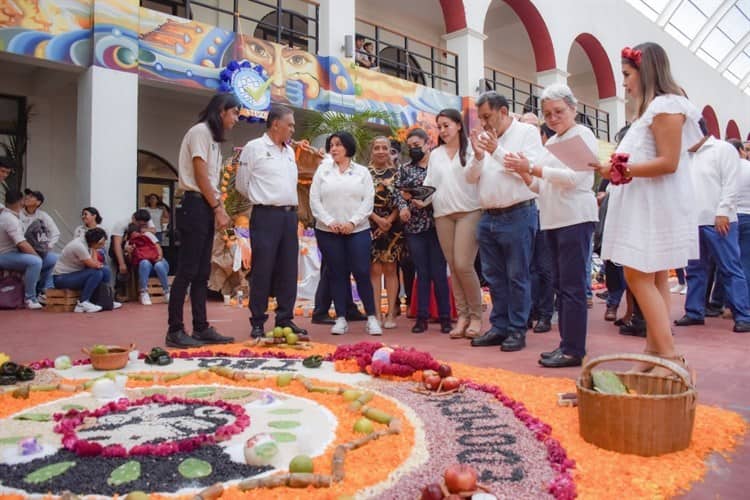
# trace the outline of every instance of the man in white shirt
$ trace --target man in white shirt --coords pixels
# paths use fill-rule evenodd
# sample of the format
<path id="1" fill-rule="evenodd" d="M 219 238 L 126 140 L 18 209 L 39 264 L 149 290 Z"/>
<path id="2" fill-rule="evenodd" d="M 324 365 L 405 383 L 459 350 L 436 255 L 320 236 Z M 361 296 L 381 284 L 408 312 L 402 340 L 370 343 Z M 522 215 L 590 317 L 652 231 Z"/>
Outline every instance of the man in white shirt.
<path id="1" fill-rule="evenodd" d="M 45 262 L 25 239 L 24 233 L 19 214 L 22 209 L 23 194 L 15 190 L 9 190 L 6 194 L 6 206 L 0 210 L 0 268 L 24 272 L 25 300 L 26 308 L 34 310 L 42 308 L 37 293 L 41 286 L 42 291 L 48 287 L 52 287 L 52 282 L 51 274 L 57 259 Z"/>
<path id="2" fill-rule="evenodd" d="M 538 225 L 536 197 L 519 175 L 503 166 L 505 154 L 524 154 L 533 163 L 544 154 L 538 128 L 515 120 L 509 114 L 509 107 L 506 98 L 493 91 L 482 93 L 476 102 L 478 115 L 484 131 L 472 130 L 471 139 L 475 154 L 474 160 L 466 167 L 467 182 L 478 183 L 479 200 L 483 211 L 478 228 L 479 248 L 483 274 L 489 285 L 493 307 L 490 316 L 491 328 L 482 336 L 472 340 L 472 346 L 488 346 L 501 345 L 501 350 L 508 352 L 522 350 L 525 346 L 525 336 L 531 304 L 530 264 Z"/>
<path id="3" fill-rule="evenodd" d="M 692 161 L 690 170 L 695 188 L 693 204 L 696 208 L 700 247 L 700 259 L 689 260 L 687 270 L 687 293 L 684 316 L 674 322 L 678 326 L 704 325 L 707 270 L 712 259 L 716 264 L 720 281 L 725 288 L 725 298 L 734 316 L 735 324 L 733 330 L 737 332 L 750 332 L 750 302 L 747 284 L 740 260 L 737 217 L 737 170 L 739 166 L 739 156 L 733 146 L 710 135 L 702 119 L 701 128 L 705 137 L 690 149 Z"/>
<path id="4" fill-rule="evenodd" d="M 306 335 L 306 331 L 292 322 L 297 289 L 299 247 L 297 233 L 298 218 L 297 213 L 298 198 L 297 193 L 298 172 L 294 151 L 288 144 L 295 130 L 295 121 L 292 109 L 279 105 L 273 105 L 267 119 L 267 131 L 262 137 L 249 141 L 243 149 L 236 180 L 237 190 L 248 198 L 253 205 L 250 226 L 251 233 L 252 265 L 250 276 L 249 306 L 251 313 L 251 338 L 263 337 L 269 296 L 276 296 L 275 326 L 291 328 L 294 333 Z"/>

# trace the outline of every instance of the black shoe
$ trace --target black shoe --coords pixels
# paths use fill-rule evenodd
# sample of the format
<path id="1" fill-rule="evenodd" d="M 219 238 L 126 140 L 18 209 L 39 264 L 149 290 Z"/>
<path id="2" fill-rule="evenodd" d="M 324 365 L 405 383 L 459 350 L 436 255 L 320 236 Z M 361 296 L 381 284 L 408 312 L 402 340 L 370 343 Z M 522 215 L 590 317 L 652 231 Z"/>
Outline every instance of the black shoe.
<path id="1" fill-rule="evenodd" d="M 561 351 L 550 357 L 546 358 L 542 358 L 539 360 L 539 364 L 544 367 L 555 368 L 570 367 L 581 366 L 583 360 L 577 356 L 567 355 Z"/>
<path id="2" fill-rule="evenodd" d="M 329 316 L 328 315 L 322 316 L 324 315 L 313 315 L 311 319 L 311 323 L 316 324 L 331 325 L 335 324 L 335 320 Z"/>
<path id="3" fill-rule="evenodd" d="M 623 335 L 641 337 L 645 338 L 647 334 L 646 333 L 646 325 L 645 321 L 634 318 L 630 321 L 625 323 L 619 327 L 619 333 Z"/>
<path id="4" fill-rule="evenodd" d="M 441 318 L 440 321 L 441 327 L 440 329 L 441 333 L 446 334 L 451 332 L 453 327 L 452 324 L 451 320 L 448 318 Z"/>
<path id="5" fill-rule="evenodd" d="M 367 316 L 359 311 L 360 310 L 353 310 L 346 313 L 346 319 L 348 322 L 357 321 L 365 321 L 367 320 Z"/>
<path id="6" fill-rule="evenodd" d="M 674 321 L 675 326 L 685 326 L 702 325 L 706 324 L 703 318 L 697 319 L 699 318 L 692 318 L 687 315 L 682 316 L 684 317 Z"/>
<path id="7" fill-rule="evenodd" d="M 709 305 L 705 307 L 704 317 L 718 317 L 722 315 L 724 310 L 724 308 L 719 306 L 719 307 L 711 305 Z"/>
<path id="8" fill-rule="evenodd" d="M 609 296 L 609 292 L 605 290 L 606 291 L 595 293 L 595 296 L 600 299 L 605 301 L 607 300 Z"/>
<path id="9" fill-rule="evenodd" d="M 547 352 L 543 352 L 540 354 L 540 358 L 545 359 L 553 357 L 563 352 L 559 346 L 558 348 L 552 351 Z"/>
<path id="10" fill-rule="evenodd" d="M 526 346 L 525 339 L 525 333 L 515 332 L 511 332 L 502 344 L 500 350 L 504 352 L 513 352 L 522 350 Z"/>
<path id="11" fill-rule="evenodd" d="M 176 348 L 188 348 L 199 347 L 205 344 L 203 342 L 188 335 L 182 329 L 175 332 L 167 332 L 165 342 L 166 346 Z"/>
<path id="12" fill-rule="evenodd" d="M 264 329 L 262 325 L 254 325 L 252 326 L 251 335 L 250 333 L 251 338 L 263 338 L 265 335 Z"/>
<path id="13" fill-rule="evenodd" d="M 304 329 L 296 325 L 293 321 L 290 320 L 285 322 L 276 324 L 276 327 L 287 328 L 291 328 L 292 332 L 298 335 L 307 335 L 307 330 Z"/>
<path id="14" fill-rule="evenodd" d="M 414 333 L 422 333 L 426 331 L 427 329 L 427 320 L 425 319 L 417 319 L 417 320 L 414 326 L 412 327 L 411 332 Z"/>
<path id="15" fill-rule="evenodd" d="M 739 333 L 746 333 L 750 332 L 750 323 L 746 322 L 738 321 L 734 324 L 733 330 L 734 332 Z"/>
<path id="16" fill-rule="evenodd" d="M 234 337 L 224 336 L 219 334 L 211 325 L 202 331 L 194 331 L 192 338 L 202 342 L 204 344 L 228 344 L 234 342 Z"/>
<path id="17" fill-rule="evenodd" d="M 477 347 L 484 346 L 495 346 L 502 345 L 504 341 L 508 338 L 508 332 L 502 331 L 497 329 L 493 327 L 481 336 L 471 340 L 471 346 Z"/>
<path id="18" fill-rule="evenodd" d="M 543 333 L 551 331 L 551 323 L 550 319 L 539 319 L 533 329 L 533 333 Z"/>

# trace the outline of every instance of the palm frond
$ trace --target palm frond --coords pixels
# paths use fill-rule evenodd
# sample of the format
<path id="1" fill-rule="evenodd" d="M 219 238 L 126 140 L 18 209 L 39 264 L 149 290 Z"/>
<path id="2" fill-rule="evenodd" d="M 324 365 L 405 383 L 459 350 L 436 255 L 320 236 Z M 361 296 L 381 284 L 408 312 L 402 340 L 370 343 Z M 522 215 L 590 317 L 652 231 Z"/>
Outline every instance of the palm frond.
<path id="1" fill-rule="evenodd" d="M 389 129 L 388 135 L 394 135 L 396 128 L 396 122 L 392 114 L 382 110 L 368 110 L 351 114 L 332 111 L 315 114 L 310 120 L 303 134 L 307 139 L 312 139 L 321 135 L 329 135 L 335 132 L 344 131 L 351 133 L 355 140 L 357 147 L 357 153 L 356 158 L 361 161 L 366 158 L 366 152 L 372 139 L 380 134 L 375 127 L 384 126 Z"/>

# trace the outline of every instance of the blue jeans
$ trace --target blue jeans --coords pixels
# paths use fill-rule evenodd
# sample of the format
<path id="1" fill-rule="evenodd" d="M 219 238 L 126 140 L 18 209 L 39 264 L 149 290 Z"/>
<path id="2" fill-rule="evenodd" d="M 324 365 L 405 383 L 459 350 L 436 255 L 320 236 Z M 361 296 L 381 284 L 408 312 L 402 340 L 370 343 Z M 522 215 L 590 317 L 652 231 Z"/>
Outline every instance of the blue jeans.
<path id="1" fill-rule="evenodd" d="M 589 246 L 587 261 L 586 262 L 585 273 L 587 277 L 586 284 L 586 298 L 589 299 L 593 298 L 592 283 L 593 252 L 593 246 L 591 243 Z"/>
<path id="2" fill-rule="evenodd" d="M 700 258 L 688 261 L 687 274 L 688 289 L 685 308 L 687 317 L 698 319 L 704 318 L 705 310 L 705 300 L 707 284 L 707 271 L 711 257 L 716 263 L 719 280 L 723 285 L 725 293 L 725 298 L 734 316 L 736 322 L 750 322 L 750 301 L 747 283 L 741 264 L 739 240 L 739 231 L 737 223 L 731 223 L 728 235 L 724 236 L 720 235 L 713 226 L 699 226 Z"/>
<path id="3" fill-rule="evenodd" d="M 347 312 L 347 294 L 351 295 L 350 274 L 354 276 L 358 292 L 368 316 L 376 316 L 374 294 L 370 277 L 370 257 L 371 237 L 369 229 L 347 235 L 343 235 L 316 229 L 316 237 L 319 248 L 324 258 L 330 265 L 329 271 L 331 292 L 337 317 L 345 317 Z"/>
<path id="4" fill-rule="evenodd" d="M 24 253 L 17 251 L 13 251 L 8 253 L 0 254 L 0 269 L 19 271 L 24 273 L 25 300 L 36 300 L 37 295 L 44 292 L 47 288 L 53 288 L 51 273 L 57 261 L 59 254 L 50 252 L 42 259 L 37 255 Z"/>
<path id="5" fill-rule="evenodd" d="M 169 292 L 169 283 L 168 281 L 169 265 L 166 260 L 162 259 L 154 263 L 144 259 L 139 262 L 138 269 L 138 274 L 139 290 L 142 292 L 148 290 L 148 279 L 152 274 L 156 274 L 160 282 L 165 294 Z"/>
<path id="6" fill-rule="evenodd" d="M 551 320 L 553 313 L 555 291 L 553 287 L 552 270 L 552 256 L 548 245 L 545 236 L 546 231 L 538 231 L 536 235 L 532 260 L 530 269 L 531 277 L 531 290 L 532 298 L 531 319 L 542 319 Z"/>
<path id="7" fill-rule="evenodd" d="M 109 267 L 105 266 L 100 269 L 86 268 L 82 270 L 66 274 L 54 275 L 53 278 L 55 288 L 64 289 L 81 290 L 80 302 L 89 301 L 100 283 L 108 284 L 110 277 L 110 272 Z"/>
<path id="8" fill-rule="evenodd" d="M 618 307 L 621 302 L 624 293 L 627 287 L 624 275 L 623 267 L 609 261 L 604 262 L 605 270 L 605 277 L 608 294 L 606 302 L 607 307 Z"/>
<path id="9" fill-rule="evenodd" d="M 590 262 L 591 243 L 595 222 L 585 222 L 573 225 L 545 231 L 547 242 L 553 257 L 553 280 L 557 291 L 558 311 L 559 316 L 558 325 L 561 338 L 560 347 L 564 354 L 584 358 L 586 351 L 587 317 L 586 284 L 591 282 L 590 275 L 586 274 L 587 262 Z"/>
<path id="10" fill-rule="evenodd" d="M 537 209 L 533 204 L 509 210 L 499 215 L 492 215 L 487 212 L 483 213 L 478 228 L 478 239 L 483 273 L 489 285 L 492 302 L 490 321 L 493 327 L 504 332 L 525 333 L 531 305 L 531 286 L 529 271 L 538 224 Z"/>
<path id="11" fill-rule="evenodd" d="M 433 285 L 438 309 L 438 314 L 441 319 L 449 319 L 451 315 L 449 291 L 447 276 L 447 264 L 438 240 L 436 230 L 433 228 L 425 232 L 405 235 L 405 240 L 417 274 L 417 292 L 418 296 L 417 313 L 418 319 L 429 319 L 429 306 L 431 294 L 431 284 Z"/>
<path id="12" fill-rule="evenodd" d="M 741 262 L 748 286 L 749 294 L 750 292 L 750 214 L 738 214 L 739 243 Z"/>

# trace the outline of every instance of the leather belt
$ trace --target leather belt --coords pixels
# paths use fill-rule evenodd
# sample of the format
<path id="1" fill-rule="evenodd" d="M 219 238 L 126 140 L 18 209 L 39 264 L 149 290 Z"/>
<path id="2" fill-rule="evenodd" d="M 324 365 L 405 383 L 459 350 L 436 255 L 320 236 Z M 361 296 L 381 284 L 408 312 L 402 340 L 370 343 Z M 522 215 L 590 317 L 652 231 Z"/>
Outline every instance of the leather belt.
<path id="1" fill-rule="evenodd" d="M 285 206 L 263 205 L 255 205 L 254 204 L 253 209 L 263 208 L 264 209 L 271 209 L 280 210 L 288 212 L 295 211 L 295 213 L 298 209 L 298 207 L 296 206 L 289 205 Z"/>
<path id="2" fill-rule="evenodd" d="M 535 199 L 530 199 L 507 207 L 486 209 L 485 208 L 484 212 L 490 215 L 499 215 L 503 214 L 519 209 L 535 205 Z"/>

